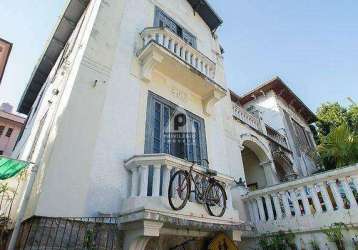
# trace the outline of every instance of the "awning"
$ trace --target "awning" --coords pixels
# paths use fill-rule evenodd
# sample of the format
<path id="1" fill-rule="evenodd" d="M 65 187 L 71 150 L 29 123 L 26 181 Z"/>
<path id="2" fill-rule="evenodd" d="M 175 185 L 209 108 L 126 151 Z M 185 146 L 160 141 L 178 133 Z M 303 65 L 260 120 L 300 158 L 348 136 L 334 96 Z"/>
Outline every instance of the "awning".
<path id="1" fill-rule="evenodd" d="M 16 175 L 22 170 L 27 167 L 30 163 L 28 162 L 11 159 L 1 156 L 0 157 L 0 180 L 3 180 L 8 179 L 15 176 Z"/>

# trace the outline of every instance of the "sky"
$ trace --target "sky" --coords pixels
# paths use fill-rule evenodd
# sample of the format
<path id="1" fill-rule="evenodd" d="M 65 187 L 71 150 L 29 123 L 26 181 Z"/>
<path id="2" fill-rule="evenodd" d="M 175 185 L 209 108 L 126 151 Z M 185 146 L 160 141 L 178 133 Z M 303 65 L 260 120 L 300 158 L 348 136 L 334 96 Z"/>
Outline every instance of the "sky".
<path id="1" fill-rule="evenodd" d="M 352 0 L 251 0 L 208 0 L 211 5 L 224 21 L 218 32 L 224 51 L 226 76 L 229 87 L 239 94 L 243 94 L 259 84 L 279 75 L 299 97 L 314 111 L 324 102 L 333 102 L 337 101 L 344 105 L 348 105 L 347 96 L 358 102 L 358 0 Z M 0 102 L 8 102 L 17 106 L 25 87 L 51 33 L 67 0 L 16 0 L 0 0 L 0 37 L 13 43 L 13 49 L 8 62 L 4 77 L 0 86 Z"/>

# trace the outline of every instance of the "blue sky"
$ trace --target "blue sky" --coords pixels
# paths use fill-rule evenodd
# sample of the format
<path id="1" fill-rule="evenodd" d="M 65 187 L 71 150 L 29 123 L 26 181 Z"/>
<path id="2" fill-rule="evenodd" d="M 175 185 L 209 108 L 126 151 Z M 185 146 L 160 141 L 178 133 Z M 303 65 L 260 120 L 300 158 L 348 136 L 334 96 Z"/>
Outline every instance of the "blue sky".
<path id="1" fill-rule="evenodd" d="M 328 101 L 338 101 L 346 106 L 350 103 L 345 98 L 349 96 L 358 102 L 358 0 L 302 0 L 298 1 L 288 0 L 208 0 L 217 12 L 224 20 L 224 24 L 219 30 L 220 39 L 225 51 L 226 76 L 230 87 L 239 94 L 244 93 L 261 83 L 277 75 L 281 77 L 293 90 L 312 110 L 316 110 L 320 103 Z M 37 0 L 0 0 L 0 23 L 8 25 L 2 25 L 0 29 L 0 36 L 14 43 L 14 45 L 0 90 L 0 102 L 7 101 L 13 104 L 17 105 L 25 86 L 62 9 L 64 8 L 65 0 L 53 0 L 49 1 Z"/>

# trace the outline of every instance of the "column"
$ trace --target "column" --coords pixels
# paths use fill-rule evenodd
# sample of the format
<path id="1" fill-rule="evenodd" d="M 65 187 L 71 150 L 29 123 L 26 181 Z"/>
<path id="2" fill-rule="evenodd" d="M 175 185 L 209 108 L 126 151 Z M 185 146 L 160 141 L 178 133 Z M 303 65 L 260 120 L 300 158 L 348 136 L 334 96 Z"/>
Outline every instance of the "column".
<path id="1" fill-rule="evenodd" d="M 277 219 L 278 220 L 282 219 L 283 216 L 282 213 L 279 197 L 279 193 L 277 193 L 272 195 L 274 205 L 276 213 Z"/>
<path id="2" fill-rule="evenodd" d="M 337 205 L 337 209 L 344 209 L 344 203 L 341 195 L 338 189 L 338 187 L 336 183 L 336 180 L 328 180 L 327 183 L 331 189 L 332 191 L 332 193 Z"/>
<path id="3" fill-rule="evenodd" d="M 152 192 L 152 196 L 157 197 L 159 197 L 160 191 L 160 178 L 161 166 L 160 164 L 156 164 L 154 165 L 153 166 L 153 179 Z"/>
<path id="4" fill-rule="evenodd" d="M 333 211 L 333 206 L 328 193 L 326 188 L 326 184 L 324 183 L 319 183 L 318 185 L 320 189 L 320 191 L 322 195 L 323 200 L 327 211 Z"/>
<path id="5" fill-rule="evenodd" d="M 296 216 L 301 216 L 301 212 L 300 207 L 299 205 L 297 196 L 295 190 L 291 189 L 293 190 L 289 190 L 291 199 L 291 201 L 293 204 L 295 212 L 295 216 L 298 217 Z"/>
<path id="6" fill-rule="evenodd" d="M 250 219 L 251 222 L 256 222 L 256 218 L 254 216 L 254 210 L 252 205 L 251 200 L 246 200 L 246 204 Z"/>
<path id="7" fill-rule="evenodd" d="M 349 201 L 350 205 L 350 208 L 358 208 L 356 200 L 350 186 L 349 185 L 347 180 L 345 179 L 347 178 L 340 178 L 339 180 L 344 190 L 346 196 Z"/>
<path id="8" fill-rule="evenodd" d="M 274 220 L 274 215 L 272 207 L 271 199 L 269 195 L 265 195 L 264 197 L 265 201 L 268 214 L 268 220 Z"/>
<path id="9" fill-rule="evenodd" d="M 261 163 L 260 166 L 262 166 L 264 170 L 266 181 L 268 186 L 275 185 L 273 184 L 278 184 L 278 182 L 274 176 L 273 171 L 273 165 L 272 161 L 266 161 L 268 162 Z"/>
<path id="10" fill-rule="evenodd" d="M 308 198 L 304 187 L 300 187 L 302 188 L 299 188 L 299 191 L 302 198 L 303 208 L 304 206 L 305 215 L 312 215 L 312 214 Z"/>
<path id="11" fill-rule="evenodd" d="M 265 213 L 262 199 L 261 197 L 257 197 L 256 199 L 258 207 L 260 217 L 260 221 L 266 221 Z"/>
<path id="12" fill-rule="evenodd" d="M 322 209 L 321 205 L 316 189 L 314 185 L 311 185 L 307 187 L 309 188 L 311 192 L 311 197 L 317 214 L 322 213 Z"/>
<path id="13" fill-rule="evenodd" d="M 131 185 L 131 197 L 134 197 L 138 195 L 138 189 L 139 185 L 138 180 L 138 167 L 136 166 L 131 169 L 132 176 L 131 181 L 132 182 Z"/>
<path id="14" fill-rule="evenodd" d="M 140 167 L 140 195 L 141 197 L 145 197 L 147 196 L 148 180 L 148 171 L 149 167 L 145 165 L 141 166 Z"/>
<path id="15" fill-rule="evenodd" d="M 168 193 L 170 178 L 171 177 L 170 174 L 172 168 L 173 167 L 172 166 L 168 165 L 168 164 L 164 166 L 163 171 L 163 177 L 162 196 L 164 197 L 168 197 Z"/>
<path id="16" fill-rule="evenodd" d="M 285 212 L 285 216 L 286 218 L 290 218 L 292 217 L 291 210 L 288 200 L 288 196 L 286 192 L 284 191 L 279 193 L 281 196 L 283 200 L 283 203 Z"/>

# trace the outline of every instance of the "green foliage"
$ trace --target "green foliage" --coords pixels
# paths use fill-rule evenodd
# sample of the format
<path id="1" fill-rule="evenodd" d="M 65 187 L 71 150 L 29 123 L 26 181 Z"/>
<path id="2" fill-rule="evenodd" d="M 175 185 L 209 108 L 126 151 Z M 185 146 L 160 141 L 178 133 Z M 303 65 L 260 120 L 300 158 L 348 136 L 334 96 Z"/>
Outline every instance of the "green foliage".
<path id="1" fill-rule="evenodd" d="M 316 124 L 318 128 L 318 132 L 320 136 L 325 136 L 329 134 L 332 128 L 335 128 L 341 125 L 345 122 L 347 122 L 347 110 L 338 103 L 337 102 L 335 103 L 325 103 L 320 106 L 317 112 L 317 116 L 318 120 Z"/>
<path id="2" fill-rule="evenodd" d="M 358 135 L 353 133 L 352 132 L 347 124 L 345 122 L 339 126 L 331 130 L 329 134 L 321 139 L 322 141 L 320 145 L 318 145 L 317 150 L 320 156 L 320 163 L 328 169 L 332 169 L 349 165 L 358 162 Z"/>
<path id="3" fill-rule="evenodd" d="M 322 232 L 327 235 L 328 240 L 335 243 L 338 249 L 339 250 L 343 250 L 345 249 L 344 245 L 344 241 L 343 230 L 348 230 L 348 227 L 343 223 L 334 223 L 326 229 L 322 229 Z"/>
<path id="4" fill-rule="evenodd" d="M 93 250 L 96 249 L 95 242 L 94 244 L 95 233 L 94 229 L 92 230 L 87 230 L 85 233 L 84 238 L 84 242 L 83 244 L 85 249 L 89 250 Z"/>
<path id="5" fill-rule="evenodd" d="M 290 231 L 287 233 L 280 231 L 277 233 L 268 235 L 269 234 L 265 234 L 260 237 L 259 244 L 262 249 L 267 250 L 283 250 L 290 249 L 295 250 L 296 246 L 294 241 L 295 237 L 295 235 Z"/>
<path id="6" fill-rule="evenodd" d="M 309 242 L 311 243 L 310 244 L 313 250 L 320 250 L 319 244 L 314 240 L 313 240 Z"/>
<path id="7" fill-rule="evenodd" d="M 347 111 L 347 122 L 351 129 L 354 134 L 358 135 L 358 105 L 351 105 Z"/>

